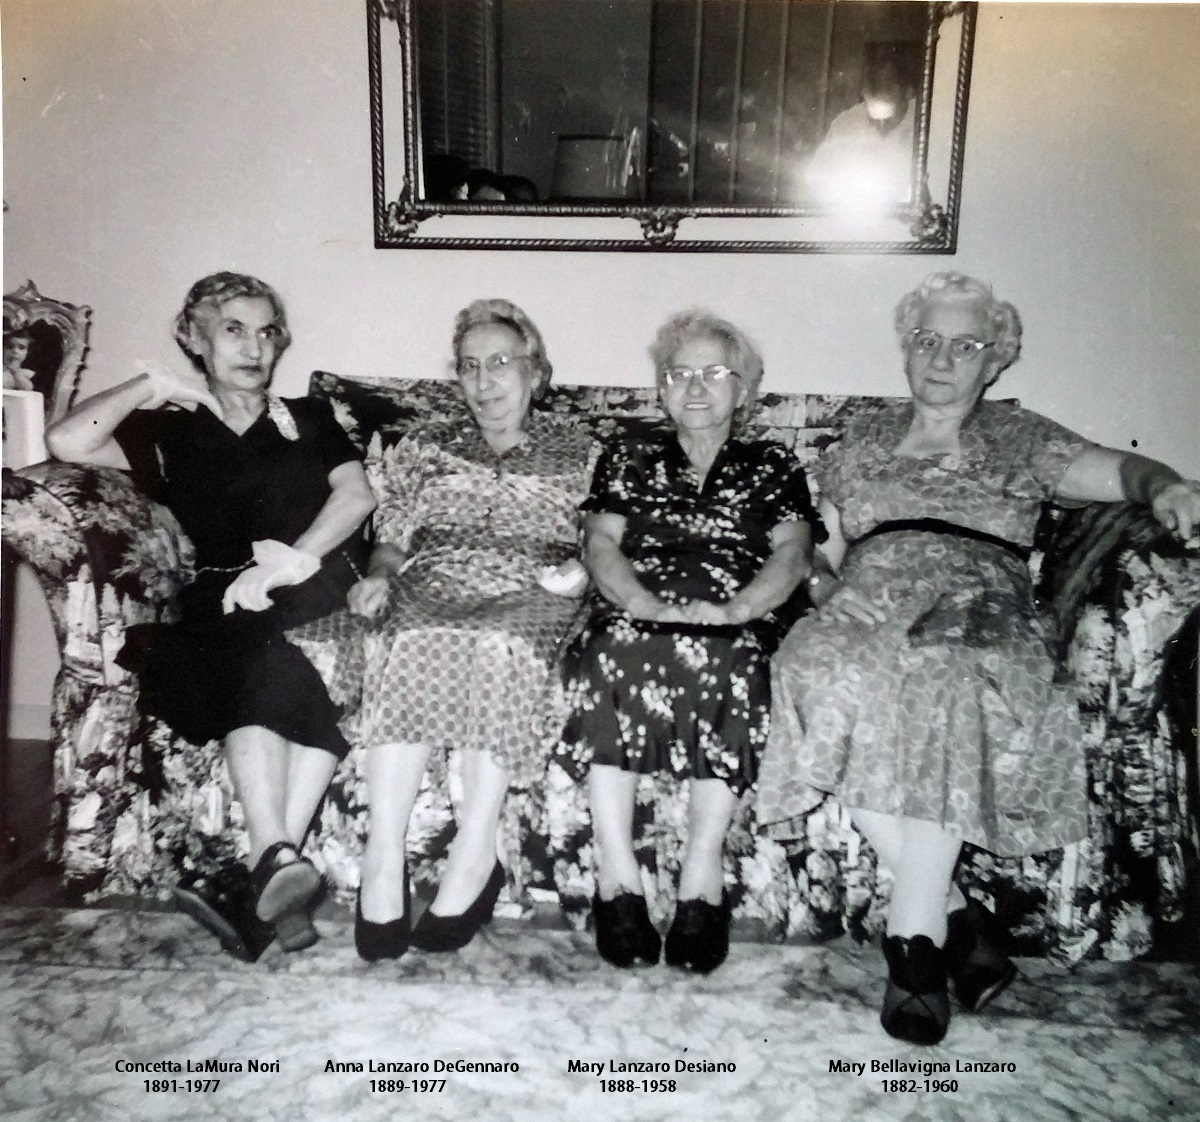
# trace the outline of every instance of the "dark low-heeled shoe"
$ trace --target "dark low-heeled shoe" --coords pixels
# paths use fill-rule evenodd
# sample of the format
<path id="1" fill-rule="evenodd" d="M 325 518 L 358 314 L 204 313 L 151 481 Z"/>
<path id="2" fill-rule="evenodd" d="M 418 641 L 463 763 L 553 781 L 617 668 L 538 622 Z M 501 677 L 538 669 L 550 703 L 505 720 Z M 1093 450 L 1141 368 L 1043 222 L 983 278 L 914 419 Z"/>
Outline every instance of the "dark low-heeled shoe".
<path id="1" fill-rule="evenodd" d="M 891 1036 L 914 1044 L 933 1045 L 942 1040 L 949 1026 L 950 1012 L 944 952 L 926 936 L 918 935 L 911 938 L 883 937 L 883 951 L 889 970 L 889 979 L 880 1018 L 882 1026 Z"/>
<path id="2" fill-rule="evenodd" d="M 252 873 L 257 890 L 256 913 L 263 921 L 274 922 L 287 913 L 304 912 L 321 887 L 320 875 L 311 861 L 301 855 L 296 846 L 287 841 L 279 841 L 268 847 L 261 856 Z"/>
<path id="3" fill-rule="evenodd" d="M 728 954 L 731 907 L 727 891 L 723 892 L 720 904 L 711 904 L 701 899 L 691 899 L 678 902 L 674 918 L 666 937 L 665 948 L 665 960 L 669 965 L 699 973 L 709 973 L 724 962 Z"/>
<path id="4" fill-rule="evenodd" d="M 275 938 L 274 927 L 258 918 L 255 910 L 257 891 L 249 870 L 239 863 L 230 863 L 214 870 L 188 875 L 171 889 L 178 908 L 214 934 L 226 952 L 244 962 L 255 962 Z"/>
<path id="5" fill-rule="evenodd" d="M 397 919 L 379 923 L 364 919 L 361 907 L 361 887 L 357 898 L 354 931 L 355 946 L 359 956 L 369 962 L 387 959 L 398 959 L 408 950 L 411 932 L 411 898 L 408 874 L 405 868 L 403 883 L 404 914 Z"/>
<path id="6" fill-rule="evenodd" d="M 946 967 L 957 1000 L 970 1011 L 979 1012 L 1008 986 L 1017 976 L 1017 967 L 1000 948 L 1009 941 L 1009 936 L 993 913 L 976 901 L 968 898 L 966 906 L 948 915 L 948 933 L 945 949 Z"/>
<path id="7" fill-rule="evenodd" d="M 458 950 L 470 943 L 482 926 L 491 920 L 498 897 L 506 879 L 503 867 L 497 859 L 489 878 L 479 895 L 465 911 L 456 915 L 444 916 L 438 915 L 427 909 L 412 929 L 411 944 L 427 952 L 449 952 Z"/>
<path id="8" fill-rule="evenodd" d="M 645 897 L 634 893 L 621 893 L 609 901 L 602 900 L 597 892 L 593 899 L 592 906 L 597 952 L 609 963 L 622 968 L 628 968 L 639 962 L 653 966 L 659 961 L 662 945 L 661 937 L 651 922 Z"/>

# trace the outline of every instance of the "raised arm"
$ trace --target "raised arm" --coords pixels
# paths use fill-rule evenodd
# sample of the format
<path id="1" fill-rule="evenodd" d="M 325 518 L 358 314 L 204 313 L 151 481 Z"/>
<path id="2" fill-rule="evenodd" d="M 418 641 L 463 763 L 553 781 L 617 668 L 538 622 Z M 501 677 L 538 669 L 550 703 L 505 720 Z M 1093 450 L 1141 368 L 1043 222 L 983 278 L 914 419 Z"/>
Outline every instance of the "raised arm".
<path id="1" fill-rule="evenodd" d="M 152 401 L 153 392 L 148 375 L 139 375 L 128 381 L 88 398 L 46 429 L 45 438 L 47 449 L 57 459 L 68 462 L 92 464 L 127 469 L 130 465 L 113 434 L 118 425 L 131 413 Z"/>
<path id="2" fill-rule="evenodd" d="M 120 423 L 137 408 L 153 408 L 171 401 L 194 409 L 197 404 L 204 404 L 220 417 L 220 407 L 211 394 L 202 376 L 197 372 L 181 373 L 171 368 L 141 364 L 142 370 L 130 380 L 88 398 L 47 428 L 45 435 L 47 448 L 54 457 L 65 462 L 87 463 L 124 469 L 130 466 L 126 456 L 112 435 Z"/>
<path id="3" fill-rule="evenodd" d="M 1067 502 L 1132 501 L 1149 505 L 1156 519 L 1187 544 L 1200 546 L 1200 482 L 1184 479 L 1167 465 L 1143 456 L 1094 445 L 1078 456 L 1064 474 L 1054 496 Z"/>

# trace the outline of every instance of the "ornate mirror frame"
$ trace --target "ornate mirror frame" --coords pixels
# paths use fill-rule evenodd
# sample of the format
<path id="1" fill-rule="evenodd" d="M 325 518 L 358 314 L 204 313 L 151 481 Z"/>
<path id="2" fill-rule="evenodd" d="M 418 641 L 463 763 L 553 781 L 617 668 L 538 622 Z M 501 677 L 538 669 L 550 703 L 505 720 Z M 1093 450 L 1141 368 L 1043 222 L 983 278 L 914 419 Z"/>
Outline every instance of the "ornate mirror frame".
<path id="1" fill-rule="evenodd" d="M 659 205 L 623 199 L 580 203 L 554 202 L 430 201 L 422 196 L 421 145 L 414 5 L 425 0 L 367 0 L 375 242 L 377 248 L 822 253 L 944 254 L 956 250 L 969 87 L 976 12 L 975 3 L 926 3 L 922 71 L 912 106 L 915 113 L 912 201 L 869 212 L 842 213 L 812 205 Z M 697 4 L 736 4 L 747 0 L 697 0 Z M 752 3 L 784 4 L 784 0 L 748 0 Z"/>
<path id="2" fill-rule="evenodd" d="M 45 421 L 47 425 L 67 413 L 74 402 L 87 352 L 92 311 L 91 307 L 74 305 L 43 296 L 31 279 L 3 298 L 3 327 L 5 340 L 15 333 L 28 338 L 27 359 L 34 389 L 42 394 L 45 405 Z"/>

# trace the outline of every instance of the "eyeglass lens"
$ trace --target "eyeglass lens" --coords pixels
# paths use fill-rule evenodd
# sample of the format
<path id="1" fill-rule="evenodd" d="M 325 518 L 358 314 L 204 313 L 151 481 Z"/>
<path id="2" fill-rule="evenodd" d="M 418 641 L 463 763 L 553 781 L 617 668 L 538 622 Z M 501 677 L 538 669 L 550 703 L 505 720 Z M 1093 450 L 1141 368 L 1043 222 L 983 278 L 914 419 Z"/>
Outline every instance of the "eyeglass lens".
<path id="1" fill-rule="evenodd" d="M 730 377 L 738 376 L 737 372 L 721 365 L 712 365 L 701 368 L 673 367 L 665 369 L 664 378 L 668 385 L 673 385 L 699 378 L 705 385 L 711 387 L 722 383 Z"/>

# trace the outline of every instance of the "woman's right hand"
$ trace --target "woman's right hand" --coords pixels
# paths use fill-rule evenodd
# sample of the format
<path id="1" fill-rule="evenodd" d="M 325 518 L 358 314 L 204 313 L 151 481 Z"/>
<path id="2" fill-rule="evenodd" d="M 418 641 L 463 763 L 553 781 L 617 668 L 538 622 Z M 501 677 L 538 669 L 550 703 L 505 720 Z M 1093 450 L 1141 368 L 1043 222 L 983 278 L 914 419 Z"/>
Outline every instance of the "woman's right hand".
<path id="1" fill-rule="evenodd" d="M 884 605 L 870 598 L 857 588 L 842 585 L 819 609 L 822 615 L 843 622 L 853 622 L 875 627 L 884 624 L 890 616 Z"/>
<path id="2" fill-rule="evenodd" d="M 197 405 L 203 405 L 220 418 L 223 414 L 222 407 L 212 393 L 205 378 L 196 370 L 184 372 L 167 365 L 139 361 L 135 366 L 138 375 L 147 379 L 151 395 L 150 399 L 139 407 L 146 409 L 154 409 L 168 403 L 178 404 L 185 408 L 194 410 Z"/>
<path id="3" fill-rule="evenodd" d="M 350 611 L 368 619 L 376 618 L 386 607 L 389 593 L 389 579 L 385 576 L 368 576 L 355 583 L 349 590 L 347 597 L 347 605 Z"/>
<path id="4" fill-rule="evenodd" d="M 679 607 L 666 602 L 646 590 L 641 590 L 625 606 L 625 610 L 631 618 L 652 622 L 683 622 L 683 617 Z"/>

